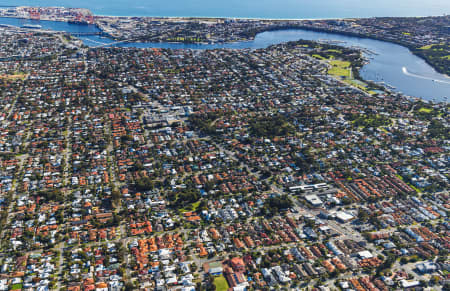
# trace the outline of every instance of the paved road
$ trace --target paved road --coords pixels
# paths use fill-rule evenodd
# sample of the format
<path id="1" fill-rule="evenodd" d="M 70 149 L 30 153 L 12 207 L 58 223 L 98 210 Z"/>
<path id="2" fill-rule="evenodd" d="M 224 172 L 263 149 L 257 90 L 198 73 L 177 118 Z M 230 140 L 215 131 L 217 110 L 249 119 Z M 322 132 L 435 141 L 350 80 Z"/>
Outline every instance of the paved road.
<path id="1" fill-rule="evenodd" d="M 6 223 L 5 221 L 5 226 L 9 224 L 11 220 L 13 207 L 15 202 L 17 198 L 16 191 L 19 181 L 16 181 L 22 177 L 15 177 L 10 193 L 12 193 L 12 198 L 9 205 L 8 204 Z M 9 120 L 17 102 L 18 97 L 20 96 L 23 91 L 23 87 L 21 87 L 18 92 L 13 102 L 9 108 L 8 111 L 7 117 L 1 122 L 0 127 L 8 127 Z M 24 154 L 17 157 L 15 157 L 19 159 L 18 170 L 15 170 L 15 173 L 21 173 L 25 160 L 28 158 L 29 154 Z M 26 129 L 29 130 L 26 132 L 25 139 L 27 141 L 30 134 L 30 129 Z M 5 235 L 6 228 L 3 228 L 2 232 L 0 236 L 3 239 Z M 28 142 L 25 142 L 24 146 L 26 147 L 28 144 Z"/>

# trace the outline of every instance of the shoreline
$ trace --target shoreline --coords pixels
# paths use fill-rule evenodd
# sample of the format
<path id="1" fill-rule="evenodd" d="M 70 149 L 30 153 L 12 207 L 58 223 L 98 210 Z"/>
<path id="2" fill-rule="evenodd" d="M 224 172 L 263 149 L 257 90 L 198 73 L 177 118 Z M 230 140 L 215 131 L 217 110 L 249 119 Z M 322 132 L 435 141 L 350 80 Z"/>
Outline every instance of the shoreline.
<path id="1" fill-rule="evenodd" d="M 97 14 L 89 8 L 76 7 L 54 6 L 34 6 L 14 5 L 9 6 L 0 6 L 0 9 L 5 8 L 50 8 L 73 9 L 85 9 L 89 11 L 94 17 L 101 17 L 124 18 L 164 18 L 169 19 L 173 18 L 186 19 L 224 19 L 247 20 L 252 20 L 259 21 L 263 20 L 268 21 L 289 21 L 312 20 L 346 20 L 355 19 L 378 18 L 410 18 L 433 17 L 437 17 L 442 16 L 442 14 L 430 15 L 418 15 L 396 16 L 377 15 L 367 16 L 354 16 L 332 17 L 319 17 L 297 18 L 289 18 L 255 17 L 224 16 L 168 16 L 146 15 L 117 15 L 101 14 Z M 26 19 L 31 19 L 29 18 L 23 18 Z"/>
<path id="2" fill-rule="evenodd" d="M 254 40 L 257 34 L 269 31 L 284 30 L 291 30 L 300 29 L 356 37 L 377 40 L 399 45 L 406 48 L 414 55 L 425 61 L 429 65 L 438 73 L 443 75 L 446 78 L 450 78 L 450 76 L 433 65 L 428 59 L 417 53 L 414 46 L 403 42 L 389 39 L 375 35 L 371 35 L 354 32 L 349 32 L 330 29 L 299 24 L 295 24 L 276 27 L 284 21 L 309 21 L 342 20 L 371 19 L 369 18 L 360 18 L 356 17 L 346 18 L 303 18 L 292 19 L 286 18 L 282 19 L 258 18 L 245 18 L 223 17 L 213 17 L 161 16 L 122 16 L 100 15 L 93 14 L 89 9 L 83 8 L 68 8 L 71 9 L 84 9 L 90 12 L 96 21 L 103 19 L 152 19 L 196 21 L 195 20 L 239 20 L 270 22 L 274 22 L 272 27 L 265 27 L 261 29 L 257 29 L 247 36 L 247 39 L 235 41 L 198 42 L 193 42 L 173 41 L 173 43 L 206 44 L 223 44 L 250 41 Z M 106 32 L 102 26 L 97 23 L 87 24 L 95 26 L 110 39 L 127 43 L 152 43 L 151 41 L 129 40 L 116 37 Z M 19 15 L 15 16 L 2 15 L 0 17 L 33 20 L 29 17 L 24 17 Z M 70 19 L 51 19 L 45 18 L 41 21 L 56 21 L 70 23 Z M 410 18 L 433 17 L 440 17 L 439 16 L 423 16 L 401 17 L 379 17 L 382 18 Z M 67 7 L 52 6 L 44 8 L 67 9 Z M 16 6 L 14 7 L 28 8 L 33 6 Z M 154 43 L 161 43 L 162 41 Z"/>
<path id="3" fill-rule="evenodd" d="M 94 17 L 102 17 L 125 18 L 164 18 L 195 19 L 222 19 L 245 20 L 249 20 L 262 21 L 260 20 L 269 21 L 290 21 L 313 20 L 342 20 L 359 19 L 382 18 L 412 18 L 435 17 L 439 17 L 443 15 L 423 15 L 401 16 L 360 16 L 338 17 L 334 17 L 300 18 L 277 18 L 255 17 L 245 17 L 223 16 L 121 16 L 113 15 L 93 14 Z"/>

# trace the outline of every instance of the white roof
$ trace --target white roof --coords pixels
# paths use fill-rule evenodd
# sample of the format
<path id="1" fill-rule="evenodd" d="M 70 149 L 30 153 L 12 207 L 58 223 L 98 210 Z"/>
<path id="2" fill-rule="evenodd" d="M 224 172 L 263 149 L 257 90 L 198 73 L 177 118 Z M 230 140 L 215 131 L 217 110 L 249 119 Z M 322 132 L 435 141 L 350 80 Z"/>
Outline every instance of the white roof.
<path id="1" fill-rule="evenodd" d="M 402 280 L 400 281 L 403 288 L 409 288 L 414 287 L 420 285 L 420 282 L 418 281 L 412 281 Z"/>
<path id="2" fill-rule="evenodd" d="M 354 216 L 346 212 L 340 211 L 339 210 L 336 214 L 336 217 L 340 220 L 344 221 L 348 221 L 354 218 Z"/>
<path id="3" fill-rule="evenodd" d="M 306 195 L 305 198 L 307 201 L 314 205 L 318 205 L 323 203 L 321 199 L 316 195 L 312 194 L 314 195 Z"/>
<path id="4" fill-rule="evenodd" d="M 370 251 L 366 250 L 364 251 L 358 252 L 358 256 L 362 259 L 368 259 L 373 257 L 373 256 Z"/>

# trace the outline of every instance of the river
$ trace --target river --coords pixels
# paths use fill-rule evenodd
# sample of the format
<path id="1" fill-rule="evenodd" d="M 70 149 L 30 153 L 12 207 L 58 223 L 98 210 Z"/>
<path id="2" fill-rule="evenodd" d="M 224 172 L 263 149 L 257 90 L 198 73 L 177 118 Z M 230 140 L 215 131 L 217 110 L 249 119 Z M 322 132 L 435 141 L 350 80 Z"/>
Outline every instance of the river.
<path id="1" fill-rule="evenodd" d="M 207 49 L 230 48 L 236 49 L 249 48 L 265 48 L 271 45 L 301 39 L 338 41 L 339 45 L 361 47 L 374 53 L 372 54 L 365 53 L 370 62 L 361 69 L 360 74 L 363 79 L 379 82 L 383 82 L 395 88 L 397 92 L 431 101 L 446 101 L 450 93 L 450 78 L 437 72 L 422 59 L 414 55 L 405 47 L 392 43 L 376 40 L 330 33 L 311 31 L 300 29 L 289 29 L 291 30 L 270 31 L 259 33 L 253 41 L 219 44 L 194 44 L 172 43 L 121 43 L 116 46 L 124 47 L 186 49 Z M 101 31 L 94 25 L 82 25 L 51 21 L 34 21 L 11 18 L 0 18 L 0 24 L 6 24 L 20 26 L 26 23 L 40 24 L 43 28 L 74 33 L 79 32 L 96 32 Z M 98 36 L 80 37 L 87 46 L 96 46 L 113 43 L 113 40 Z"/>

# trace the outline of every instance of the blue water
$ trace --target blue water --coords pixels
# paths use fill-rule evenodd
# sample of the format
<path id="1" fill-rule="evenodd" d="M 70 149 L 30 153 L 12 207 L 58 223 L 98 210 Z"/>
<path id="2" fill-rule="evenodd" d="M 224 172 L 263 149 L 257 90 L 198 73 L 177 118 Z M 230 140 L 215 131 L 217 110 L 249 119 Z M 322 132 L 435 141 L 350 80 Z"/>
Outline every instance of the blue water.
<path id="1" fill-rule="evenodd" d="M 272 31 L 260 33 L 251 41 L 221 44 L 194 44 L 172 43 L 122 43 L 115 46 L 124 47 L 186 49 L 206 49 L 229 48 L 235 49 L 252 48 L 265 48 L 271 45 L 300 39 L 313 40 L 330 40 L 343 42 L 339 45 L 363 47 L 376 54 L 366 56 L 370 58 L 370 63 L 363 66 L 359 74 L 366 80 L 371 80 L 385 83 L 395 87 L 397 91 L 411 96 L 418 97 L 428 100 L 445 101 L 450 94 L 450 78 L 438 73 L 422 59 L 412 54 L 407 48 L 391 43 L 371 39 L 354 37 L 336 34 L 296 29 L 292 30 Z M 75 33 L 80 32 L 96 32 L 100 31 L 95 25 L 82 25 L 51 21 L 37 21 L 9 18 L 0 18 L 0 24 L 6 24 L 20 26 L 26 23 L 40 24 L 45 29 L 50 29 Z M 80 37 L 87 46 L 96 46 L 115 43 L 113 40 L 99 36 Z M 403 71 L 404 66 L 407 72 Z"/>
<path id="2" fill-rule="evenodd" d="M 85 25 L 73 24 L 66 22 L 49 21 L 39 20 L 35 20 L 15 18 L 0 17 L 0 24 L 4 24 L 16 26 L 20 27 L 26 24 L 32 24 L 41 25 L 43 29 L 49 29 L 57 31 L 64 31 L 72 33 L 79 33 L 98 32 L 102 31 L 95 25 Z"/>
<path id="3" fill-rule="evenodd" d="M 333 18 L 356 17 L 389 16 L 421 16 L 450 14 L 450 1 L 446 0 L 378 0 L 374 1 L 362 0 L 167 0 L 163 1 L 157 0 L 49 0 L 0 0 L 0 5 L 53 6 L 76 7 L 88 8 L 97 15 L 134 16 L 197 16 L 220 17 L 265 18 Z"/>

